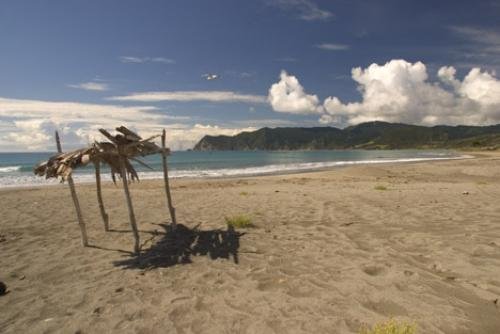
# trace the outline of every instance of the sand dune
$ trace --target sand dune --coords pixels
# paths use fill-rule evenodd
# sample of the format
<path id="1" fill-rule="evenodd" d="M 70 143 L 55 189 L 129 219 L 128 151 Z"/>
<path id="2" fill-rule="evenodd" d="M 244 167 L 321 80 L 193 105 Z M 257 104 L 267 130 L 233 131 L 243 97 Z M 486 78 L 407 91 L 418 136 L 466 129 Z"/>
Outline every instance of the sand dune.
<path id="1" fill-rule="evenodd" d="M 500 333 L 500 154 L 490 154 L 467 160 L 430 162 L 394 165 L 356 166 L 320 172 L 235 179 L 173 180 L 173 195 L 179 222 L 185 227 L 177 240 L 161 226 L 169 221 L 161 181 L 147 181 L 132 185 L 131 190 L 146 255 L 139 259 L 131 257 L 133 242 L 121 187 L 109 184 L 104 187 L 104 197 L 113 231 L 104 233 L 92 184 L 77 187 L 87 224 L 92 248 L 82 248 L 69 191 L 65 186 L 0 191 L 1 222 L 0 227 L 0 280 L 7 284 L 10 293 L 0 297 L 0 333 L 357 333 L 361 327 L 393 317 L 416 322 L 421 333 Z M 250 215 L 256 227 L 237 230 L 244 235 L 227 232 L 224 217 L 238 214 Z"/>

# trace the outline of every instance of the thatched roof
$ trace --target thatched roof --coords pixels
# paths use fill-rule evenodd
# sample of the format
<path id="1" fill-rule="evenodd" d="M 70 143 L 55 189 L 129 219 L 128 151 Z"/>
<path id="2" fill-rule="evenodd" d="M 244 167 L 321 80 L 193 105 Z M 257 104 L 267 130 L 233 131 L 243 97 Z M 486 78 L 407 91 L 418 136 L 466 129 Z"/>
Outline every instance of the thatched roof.
<path id="1" fill-rule="evenodd" d="M 163 149 L 151 141 L 159 136 L 155 136 L 144 139 L 132 131 L 123 126 L 116 128 L 118 134 L 112 135 L 104 129 L 99 130 L 110 142 L 95 142 L 89 147 L 76 150 L 64 153 L 59 153 L 42 162 L 35 166 L 34 173 L 39 176 L 44 176 L 47 178 L 60 178 L 63 183 L 72 173 L 74 169 L 85 166 L 90 162 L 102 162 L 108 165 L 111 169 L 112 180 L 116 181 L 116 174 L 121 175 L 120 170 L 120 159 L 123 159 L 126 171 L 131 180 L 138 180 L 138 176 L 136 171 L 130 161 L 131 160 L 135 161 L 149 168 L 151 168 L 141 161 L 136 157 L 160 153 Z"/>

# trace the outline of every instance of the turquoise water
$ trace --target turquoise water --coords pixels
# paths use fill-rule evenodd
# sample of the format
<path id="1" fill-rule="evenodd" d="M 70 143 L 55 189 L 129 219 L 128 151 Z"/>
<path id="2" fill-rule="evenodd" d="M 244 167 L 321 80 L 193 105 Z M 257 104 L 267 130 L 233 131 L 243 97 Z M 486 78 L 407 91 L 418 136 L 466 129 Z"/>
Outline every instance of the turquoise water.
<path id="1" fill-rule="evenodd" d="M 170 176 L 174 178 L 190 177 L 194 178 L 254 175 L 273 173 L 280 173 L 318 169 L 356 164 L 365 164 L 415 161 L 456 158 L 460 156 L 457 152 L 442 150 L 393 150 L 385 151 L 351 150 L 329 151 L 228 151 L 208 152 L 186 151 L 173 152 L 169 159 L 169 166 Z M 45 160 L 54 153 L 44 152 L 46 153 L 0 153 L 0 187 L 25 186 L 57 183 L 57 180 L 46 180 L 33 174 L 33 166 L 40 161 Z M 143 158 L 146 163 L 154 169 L 150 170 L 140 165 L 136 165 L 140 178 L 147 179 L 162 178 L 162 173 L 160 156 L 156 155 Z M 76 181 L 86 182 L 93 181 L 93 170 L 91 165 L 75 172 Z M 111 179 L 105 169 L 104 179 Z"/>

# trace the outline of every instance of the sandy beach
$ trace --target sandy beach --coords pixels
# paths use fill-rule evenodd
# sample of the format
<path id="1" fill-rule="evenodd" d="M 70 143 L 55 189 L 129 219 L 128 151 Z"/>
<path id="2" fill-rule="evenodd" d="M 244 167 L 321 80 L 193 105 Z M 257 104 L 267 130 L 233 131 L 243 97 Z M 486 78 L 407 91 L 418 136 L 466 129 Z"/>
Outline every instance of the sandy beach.
<path id="1" fill-rule="evenodd" d="M 0 280 L 7 284 L 8 293 L 0 298 L 0 333 L 356 333 L 363 327 L 392 318 L 417 323 L 418 333 L 500 333 L 500 153 L 481 153 L 473 159 L 397 164 L 355 166 L 310 173 L 226 179 L 172 180 L 172 193 L 180 226 L 175 236 L 164 224 L 169 222 L 162 180 L 133 183 L 130 188 L 145 253 L 138 259 L 132 256 L 133 242 L 122 186 L 105 183 L 103 193 L 112 231 L 104 232 L 93 184 L 76 185 L 92 247 L 83 248 L 69 191 L 65 185 L 27 189 L 5 189 L 0 192 Z M 242 214 L 250 217 L 256 227 L 227 232 L 225 217 Z"/>

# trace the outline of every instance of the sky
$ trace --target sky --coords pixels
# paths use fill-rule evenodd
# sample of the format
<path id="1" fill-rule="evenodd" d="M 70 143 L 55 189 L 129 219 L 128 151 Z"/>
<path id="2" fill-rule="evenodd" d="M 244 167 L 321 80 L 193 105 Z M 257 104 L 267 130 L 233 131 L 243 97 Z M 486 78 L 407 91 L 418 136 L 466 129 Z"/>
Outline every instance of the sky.
<path id="1" fill-rule="evenodd" d="M 231 135 L 264 127 L 315 126 L 344 127 L 375 120 L 425 125 L 449 124 L 486 125 L 500 123 L 500 1 L 430 0 L 172 0 L 1 0 L 0 5 L 0 152 L 54 150 L 53 131 L 60 130 L 65 149 L 80 147 L 99 139 L 98 128 L 112 129 L 121 125 L 130 127 L 146 137 L 167 128 L 167 144 L 174 150 L 190 149 L 203 135 Z"/>

